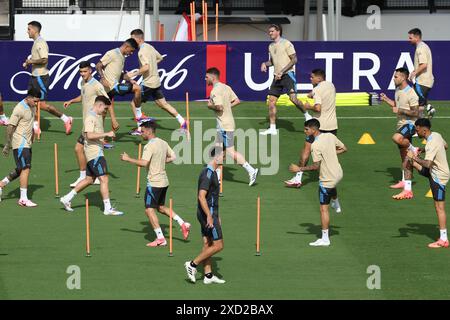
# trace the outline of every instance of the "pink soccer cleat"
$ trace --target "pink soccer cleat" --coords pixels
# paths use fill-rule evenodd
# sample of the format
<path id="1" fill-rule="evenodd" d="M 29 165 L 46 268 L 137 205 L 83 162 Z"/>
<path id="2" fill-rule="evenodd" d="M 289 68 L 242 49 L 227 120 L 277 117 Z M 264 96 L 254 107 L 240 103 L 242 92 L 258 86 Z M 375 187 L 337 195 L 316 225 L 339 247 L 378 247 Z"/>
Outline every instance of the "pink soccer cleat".
<path id="1" fill-rule="evenodd" d="M 443 247 L 444 248 L 448 248 L 449 246 L 449 240 L 445 241 L 441 239 L 436 240 L 438 241 L 429 244 L 428 247 L 431 248 L 439 248 Z"/>
<path id="2" fill-rule="evenodd" d="M 398 200 L 412 199 L 413 197 L 413 193 L 414 192 L 410 191 L 403 190 L 403 191 L 396 195 L 392 196 L 393 199 Z"/>
<path id="3" fill-rule="evenodd" d="M 68 117 L 68 120 L 64 123 L 65 129 L 66 136 L 67 134 L 68 136 L 71 132 L 72 127 L 73 119 L 72 117 Z"/>
<path id="4" fill-rule="evenodd" d="M 399 181 L 399 182 L 395 184 L 390 186 L 390 188 L 395 189 L 403 189 L 405 185 L 404 181 Z"/>
<path id="5" fill-rule="evenodd" d="M 188 240 L 187 239 L 189 235 L 191 225 L 188 223 L 186 222 L 182 224 L 181 229 L 183 234 L 184 240 Z"/>
<path id="6" fill-rule="evenodd" d="M 151 247 L 166 246 L 167 244 L 167 240 L 166 242 L 165 238 L 161 238 L 163 239 L 156 239 L 152 242 L 149 243 L 145 246 L 149 247 Z"/>
<path id="7" fill-rule="evenodd" d="M 295 188 L 299 188 L 303 185 L 302 184 L 300 181 L 292 181 L 293 179 L 285 181 L 284 182 L 286 187 Z"/>
<path id="8" fill-rule="evenodd" d="M 27 199 L 27 200 L 20 199 L 18 202 L 18 206 L 19 205 L 23 207 L 35 207 L 38 205 L 32 202 L 32 201 Z"/>
<path id="9" fill-rule="evenodd" d="M 4 117 L 5 118 L 1 117 L 0 118 L 0 126 L 7 126 L 9 122 L 8 120 L 9 120 L 8 118 Z"/>

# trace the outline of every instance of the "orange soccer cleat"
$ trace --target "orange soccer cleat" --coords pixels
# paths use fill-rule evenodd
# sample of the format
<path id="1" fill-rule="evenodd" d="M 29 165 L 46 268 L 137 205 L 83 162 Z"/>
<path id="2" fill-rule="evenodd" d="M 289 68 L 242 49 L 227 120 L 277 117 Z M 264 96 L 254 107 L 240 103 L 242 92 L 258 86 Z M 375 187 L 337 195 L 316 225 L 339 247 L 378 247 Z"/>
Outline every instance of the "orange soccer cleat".
<path id="1" fill-rule="evenodd" d="M 436 240 L 438 241 L 429 244 L 428 247 L 431 248 L 439 248 L 443 247 L 444 248 L 448 248 L 449 246 L 449 240 L 445 241 L 441 239 Z"/>
<path id="2" fill-rule="evenodd" d="M 413 193 L 414 192 L 410 191 L 403 190 L 403 191 L 396 195 L 392 196 L 393 199 L 398 200 L 412 199 L 413 197 Z"/>

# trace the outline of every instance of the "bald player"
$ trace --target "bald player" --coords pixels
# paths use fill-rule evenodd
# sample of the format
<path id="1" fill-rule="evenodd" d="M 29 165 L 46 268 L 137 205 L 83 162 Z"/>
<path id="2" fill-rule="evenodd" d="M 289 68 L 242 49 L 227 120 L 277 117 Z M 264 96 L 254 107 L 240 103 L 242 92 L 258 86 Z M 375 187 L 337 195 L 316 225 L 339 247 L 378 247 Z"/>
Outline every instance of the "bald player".
<path id="1" fill-rule="evenodd" d="M 72 103 L 82 103 L 82 109 L 83 129 L 75 145 L 75 153 L 79 167 L 80 173 L 79 178 L 69 186 L 73 188 L 80 182 L 86 178 L 86 173 L 87 161 L 84 152 L 85 137 L 84 136 L 84 122 L 89 111 L 92 107 L 97 96 L 103 96 L 109 98 L 102 84 L 92 76 L 92 69 L 88 61 L 82 61 L 79 65 L 79 71 L 81 79 L 81 94 L 77 97 L 65 102 L 64 104 L 64 108 L 68 108 Z M 119 127 L 113 110 L 109 110 L 111 113 L 111 118 L 113 130 L 117 131 Z M 94 184 L 99 184 L 99 180 L 95 179 Z"/>
<path id="2" fill-rule="evenodd" d="M 39 35 L 42 28 L 41 24 L 36 21 L 31 21 L 28 25 L 27 32 L 30 38 L 34 40 L 34 41 L 31 51 L 31 58 L 27 58 L 23 64 L 23 66 L 26 70 L 31 64 L 32 70 L 28 85 L 28 89 L 32 88 L 41 92 L 39 108 L 42 110 L 46 111 L 59 118 L 64 122 L 66 135 L 70 134 L 73 120 L 72 117 L 68 117 L 53 106 L 47 103 L 48 94 L 50 82 L 49 75 L 49 71 L 47 68 L 48 64 L 49 48 L 46 41 Z M 40 132 L 39 124 L 35 120 L 34 125 L 34 131 L 37 136 Z"/>
<path id="3" fill-rule="evenodd" d="M 7 126 L 8 124 L 9 118 L 5 115 L 4 110 L 3 102 L 1 92 L 0 95 L 0 126 Z"/>
<path id="4" fill-rule="evenodd" d="M 141 84 L 142 92 L 142 103 L 146 103 L 149 99 L 153 99 L 156 105 L 167 112 L 177 120 L 180 126 L 180 129 L 185 130 L 187 129 L 187 124 L 184 118 L 178 113 L 176 109 L 167 102 L 162 91 L 160 78 L 158 72 L 158 65 L 163 59 L 160 53 L 152 46 L 144 42 L 144 32 L 140 29 L 131 30 L 131 36 L 137 43 L 139 47 L 139 51 L 138 55 L 139 61 L 139 69 L 128 73 L 129 78 L 133 78 L 137 76 L 142 76 L 143 80 Z"/>
<path id="5" fill-rule="evenodd" d="M 30 87 L 28 91 L 27 97 L 17 104 L 13 110 L 9 123 L 6 130 L 6 142 L 3 151 L 3 156 L 8 156 L 12 148 L 16 167 L 10 174 L 0 181 L 0 202 L 3 188 L 12 181 L 19 178 L 20 184 L 20 197 L 18 204 L 23 207 L 36 207 L 37 204 L 28 199 L 27 191 L 29 175 L 31 170 L 32 152 L 31 148 L 34 139 L 33 130 L 33 123 L 37 105 L 41 95 L 40 91 Z"/>
<path id="6" fill-rule="evenodd" d="M 320 133 L 320 122 L 314 118 L 305 122 L 305 134 L 308 136 L 314 136 L 314 141 L 311 146 L 311 151 L 313 162 L 312 166 L 300 167 L 294 164 L 290 165 L 290 172 L 307 171 L 314 171 L 319 170 L 319 195 L 322 230 L 322 237 L 315 241 L 310 243 L 310 246 L 330 246 L 329 233 L 329 209 L 330 201 L 332 206 L 337 212 L 341 212 L 340 204 L 337 195 L 337 191 L 336 187 L 343 177 L 343 171 L 338 160 L 338 155 L 347 151 L 346 147 L 336 136 L 331 133 Z"/>
<path id="7" fill-rule="evenodd" d="M 394 74 L 394 83 L 396 87 L 395 96 L 395 100 L 391 100 L 382 92 L 380 98 L 391 107 L 393 112 L 397 115 L 397 131 L 392 138 L 393 142 L 398 146 L 402 163 L 403 179 L 396 184 L 390 187 L 394 189 L 404 189 L 398 194 L 393 196 L 394 200 L 413 199 L 412 184 L 412 167 L 410 162 L 405 160 L 408 150 L 417 153 L 417 149 L 412 144 L 412 139 L 416 132 L 414 123 L 422 114 L 419 109 L 419 98 L 415 92 L 408 83 L 409 71 L 405 68 L 397 68 Z"/>
<path id="8" fill-rule="evenodd" d="M 142 129 L 142 138 L 148 142 L 144 148 L 142 158 L 140 159 L 134 159 L 124 152 L 121 156 L 121 160 L 131 163 L 138 166 L 148 168 L 147 185 L 145 199 L 145 212 L 156 235 L 156 239 L 146 245 L 149 247 L 167 246 L 167 242 L 164 236 L 155 210 L 169 217 L 170 217 L 170 210 L 165 205 L 166 194 L 169 186 L 169 182 L 165 168 L 166 164 L 173 162 L 176 158 L 175 154 L 166 141 L 156 137 L 156 123 L 149 119 L 142 121 L 141 125 Z M 172 210 L 173 218 L 180 226 L 185 240 L 188 238 L 191 225 L 184 220 Z"/>
<path id="9" fill-rule="evenodd" d="M 88 112 L 84 121 L 84 135 L 85 139 L 84 150 L 86 156 L 87 162 L 86 178 L 77 184 L 74 189 L 60 199 L 66 211 L 73 212 L 71 202 L 76 195 L 94 182 L 97 177 L 100 181 L 100 192 L 103 199 L 104 207 L 103 215 L 112 216 L 120 216 L 124 214 L 112 207 L 109 195 L 108 169 L 106 160 L 103 153 L 103 138 L 108 137 L 112 138 L 115 136 L 114 131 L 104 132 L 102 115 L 106 112 L 111 103 L 107 97 L 103 96 L 97 96 L 92 107 Z"/>
<path id="10" fill-rule="evenodd" d="M 120 47 L 107 51 L 96 65 L 96 69 L 100 77 L 100 82 L 104 87 L 110 99 L 113 99 L 115 95 L 124 96 L 128 94 L 132 94 L 133 98 L 131 102 L 131 107 L 134 115 L 135 121 L 139 121 L 144 117 L 141 111 L 141 89 L 137 82 L 130 78 L 124 71 L 125 58 L 133 54 L 138 47 L 138 45 L 134 39 L 128 38 Z M 115 109 L 112 105 L 110 109 Z"/>
<path id="11" fill-rule="evenodd" d="M 313 88 L 312 92 L 308 94 L 308 97 L 315 99 L 312 105 L 307 102 L 303 105 L 306 110 L 312 110 L 312 117 L 320 121 L 320 133 L 331 133 L 337 136 L 337 132 L 338 126 L 336 112 L 336 90 L 333 83 L 325 80 L 326 76 L 325 71 L 321 69 L 314 69 L 311 73 L 310 78 Z M 314 141 L 314 136 L 307 136 L 304 145 L 299 162 L 299 166 L 302 167 L 307 164 L 311 151 L 311 145 Z M 299 188 L 302 184 L 302 178 L 303 172 L 299 170 L 293 178 L 285 182 L 285 186 Z"/>
<path id="12" fill-rule="evenodd" d="M 292 43 L 288 40 L 282 37 L 282 26 L 275 24 L 269 26 L 268 32 L 270 38 L 273 42 L 269 46 L 269 60 L 261 64 L 261 72 L 267 72 L 268 67 L 274 66 L 274 79 L 268 93 L 269 114 L 270 128 L 259 133 L 262 135 L 277 135 L 276 122 L 276 103 L 280 95 L 284 93 L 288 94 L 291 101 L 305 116 L 306 121 L 311 118 L 297 98 L 296 80 L 295 71 L 295 65 L 297 62 L 297 57 L 295 49 Z"/>
<path id="13" fill-rule="evenodd" d="M 431 132 L 431 122 L 427 119 L 418 119 L 415 123 L 416 130 L 418 135 L 421 139 L 426 139 L 424 160 L 409 150 L 407 157 L 420 174 L 428 178 L 434 201 L 440 232 L 440 236 L 438 240 L 428 245 L 429 248 L 447 248 L 449 244 L 446 225 L 445 200 L 445 189 L 450 177 L 450 172 L 447 159 L 446 152 L 448 145 L 439 132 Z"/>

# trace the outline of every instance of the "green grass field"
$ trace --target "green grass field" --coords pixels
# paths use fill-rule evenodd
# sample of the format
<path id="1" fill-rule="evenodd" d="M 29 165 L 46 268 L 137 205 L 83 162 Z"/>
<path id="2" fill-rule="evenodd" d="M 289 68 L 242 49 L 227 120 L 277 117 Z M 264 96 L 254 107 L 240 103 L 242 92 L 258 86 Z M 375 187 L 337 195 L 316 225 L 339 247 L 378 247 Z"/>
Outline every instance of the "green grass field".
<path id="1" fill-rule="evenodd" d="M 120 161 L 119 154 L 124 151 L 136 157 L 139 138 L 127 135 L 133 124 L 128 104 L 123 103 L 116 106 L 121 125 L 115 149 L 105 151 L 110 171 L 111 202 L 126 213 L 123 217 L 107 217 L 102 214 L 102 202 L 97 186 L 91 186 L 73 201 L 74 213 L 66 213 L 54 195 L 53 142 L 59 144 L 60 193 L 65 194 L 78 174 L 73 148 L 81 127 L 81 120 L 75 120 L 73 135 L 65 136 L 61 121 L 44 114 L 42 142 L 33 145 L 33 165 L 29 190 L 31 198 L 40 205 L 35 209 L 21 208 L 16 204 L 19 194 L 18 182 L 14 182 L 5 189 L 0 208 L 0 299 L 437 299 L 448 298 L 450 275 L 446 270 L 450 256 L 450 250 L 429 250 L 426 245 L 439 236 L 432 199 L 424 197 L 429 188 L 427 179 L 415 174 L 413 190 L 415 199 L 396 202 L 390 198 L 395 192 L 387 187 L 401 176 L 398 149 L 390 140 L 396 121 L 387 106 L 338 108 L 339 137 L 350 150 L 340 157 L 345 176 L 338 188 L 343 215 L 331 214 L 331 246 L 327 248 L 312 248 L 307 244 L 320 234 L 317 173 L 304 175 L 305 185 L 300 189 L 285 188 L 282 182 L 291 176 L 286 167 L 296 161 L 304 140 L 303 119 L 295 108 L 279 108 L 280 150 L 280 165 L 278 174 L 258 177 L 257 185 L 249 188 L 246 171 L 236 165 L 226 166 L 224 174 L 224 196 L 219 204 L 226 248 L 213 260 L 217 273 L 228 281 L 225 285 L 206 286 L 200 281 L 194 285 L 187 282 L 183 263 L 197 254 L 201 246 L 200 229 L 196 219 L 196 202 L 197 180 L 202 165 L 167 165 L 170 183 L 169 194 L 174 200 L 174 210 L 193 225 L 190 239 L 185 242 L 178 228 L 174 228 L 174 257 L 168 258 L 168 248 L 148 248 L 144 245 L 155 237 L 144 214 L 142 190 L 140 199 L 135 198 L 136 168 Z M 262 129 L 266 127 L 266 106 L 262 103 L 245 102 L 234 110 L 237 127 Z M 147 114 L 160 119 L 159 137 L 169 140 L 178 123 L 151 103 L 143 107 Z M 450 110 L 447 102 L 434 102 L 438 112 L 432 128 L 450 139 Z M 191 120 L 203 121 L 203 130 L 216 126 L 213 114 L 202 103 L 192 103 Z M 88 196 L 91 203 L 92 258 L 85 258 L 85 225 L 84 196 Z M 256 195 L 262 197 L 261 256 L 255 257 L 256 211 Z M 75 264 L 81 268 L 81 290 L 70 290 L 66 288 L 67 267 Z M 378 265 L 381 270 L 381 290 L 369 290 L 366 285 L 369 265 Z M 13 167 L 13 159 L 0 157 L 0 177 L 5 176 Z M 364 132 L 369 132 L 376 141 L 376 145 L 358 145 L 357 141 Z M 72 105 L 67 114 L 79 117 L 81 113 L 79 106 Z M 160 216 L 160 222 L 168 235 L 168 219 Z M 181 113 L 185 113 L 183 102 L 173 104 Z M 10 114 L 13 103 L 7 103 L 6 112 Z M 2 147 L 5 128 L 0 128 Z M 145 182 L 142 174 L 142 188 Z"/>

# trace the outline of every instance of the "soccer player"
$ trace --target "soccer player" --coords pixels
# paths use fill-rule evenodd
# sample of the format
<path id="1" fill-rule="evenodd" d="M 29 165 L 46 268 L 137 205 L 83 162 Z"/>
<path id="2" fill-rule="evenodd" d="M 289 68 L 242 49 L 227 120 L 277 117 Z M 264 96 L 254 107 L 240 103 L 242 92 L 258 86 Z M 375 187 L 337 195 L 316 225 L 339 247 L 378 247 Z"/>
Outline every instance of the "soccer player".
<path id="1" fill-rule="evenodd" d="M 338 160 L 338 155 L 347 151 L 346 147 L 336 136 L 331 133 L 321 133 L 319 128 L 321 127 L 319 120 L 313 118 L 305 122 L 305 134 L 315 138 L 311 146 L 311 151 L 313 162 L 312 166 L 300 167 L 294 164 L 290 165 L 290 172 L 307 171 L 312 171 L 319 170 L 319 194 L 321 218 L 322 230 L 322 237 L 314 242 L 310 243 L 311 246 L 330 246 L 329 233 L 329 209 L 330 201 L 332 206 L 339 214 L 342 210 L 337 195 L 337 191 L 336 187 L 343 177 L 343 172 L 340 164 Z"/>
<path id="2" fill-rule="evenodd" d="M 297 98 L 296 80 L 295 73 L 295 65 L 297 62 L 297 57 L 295 49 L 292 43 L 288 40 L 282 37 L 282 29 L 280 25 L 274 24 L 269 26 L 268 32 L 270 38 L 273 42 L 269 46 L 269 60 L 261 64 L 261 72 L 267 72 L 268 67 L 274 66 L 274 79 L 268 93 L 269 97 L 269 114 L 270 128 L 259 133 L 263 135 L 277 135 L 276 122 L 276 103 L 280 95 L 284 93 L 288 93 L 290 99 L 301 112 L 304 113 L 306 121 L 311 118 L 311 117 L 301 104 Z"/>
<path id="3" fill-rule="evenodd" d="M 234 136 L 235 124 L 232 111 L 232 108 L 236 106 L 241 102 L 229 85 L 224 84 L 219 81 L 220 72 L 217 68 L 213 67 L 207 70 L 205 78 L 207 84 L 213 86 L 208 103 L 208 108 L 215 111 L 217 124 L 217 128 L 216 145 L 224 149 L 228 155 L 246 170 L 249 176 L 249 186 L 252 186 L 256 181 L 258 170 L 253 167 L 245 160 L 244 156 L 234 149 Z M 218 176 L 220 177 L 220 172 L 218 172 Z"/>
<path id="4" fill-rule="evenodd" d="M 102 84 L 92 76 L 92 69 L 88 61 L 82 61 L 79 65 L 79 72 L 82 79 L 81 84 L 81 95 L 64 103 L 64 108 L 68 108 L 71 104 L 82 102 L 82 113 L 83 125 L 89 111 L 92 107 L 97 96 L 104 96 L 108 98 L 108 96 Z M 83 128 L 75 146 L 75 153 L 79 165 L 80 173 L 79 178 L 69 186 L 73 188 L 80 182 L 86 178 L 86 173 L 87 161 L 84 152 L 84 145 L 85 141 L 84 132 L 84 128 Z M 112 126 L 115 132 L 119 127 L 113 110 L 109 110 L 111 114 Z M 99 184 L 99 180 L 95 179 L 94 184 Z"/>
<path id="5" fill-rule="evenodd" d="M 133 54 L 138 47 L 138 45 L 134 39 L 129 38 L 118 48 L 113 49 L 105 53 L 104 55 L 96 65 L 96 69 L 100 77 L 100 81 L 103 85 L 111 100 L 116 95 L 123 96 L 129 94 L 134 94 L 133 99 L 131 102 L 131 107 L 133 111 L 134 117 L 137 122 L 144 118 L 140 108 L 141 102 L 141 89 L 139 85 L 124 72 L 124 68 L 125 58 Z M 113 105 L 109 108 L 113 111 Z"/>
<path id="6" fill-rule="evenodd" d="M 198 182 L 198 196 L 197 217 L 201 227 L 201 232 L 203 240 L 203 246 L 202 250 L 198 256 L 192 260 L 185 262 L 185 267 L 187 275 L 191 282 L 196 283 L 197 266 L 202 263 L 204 267 L 204 284 L 210 284 L 215 283 L 220 284 L 225 283 L 225 280 L 219 278 L 213 274 L 211 257 L 219 252 L 223 249 L 223 237 L 221 225 L 221 221 L 219 215 L 219 197 L 220 187 L 218 178 L 215 172 L 222 162 L 223 156 L 223 151 L 216 147 L 211 150 L 210 155 L 212 159 L 206 167 L 201 171 Z"/>
<path id="7" fill-rule="evenodd" d="M 28 25 L 27 31 L 30 38 L 34 40 L 34 43 L 31 50 L 31 58 L 27 58 L 23 64 L 23 66 L 26 70 L 31 64 L 32 68 L 31 76 L 28 85 L 28 89 L 32 88 L 36 89 L 41 93 L 40 100 L 40 109 L 46 111 L 59 118 L 64 122 L 65 130 L 66 135 L 70 134 L 73 120 L 72 117 L 67 116 L 53 106 L 47 103 L 49 87 L 49 70 L 47 69 L 48 63 L 49 49 L 46 41 L 39 35 L 42 27 L 40 23 L 36 21 L 31 21 Z M 39 124 L 35 120 L 34 125 L 34 131 L 37 136 L 40 132 Z"/>
<path id="8" fill-rule="evenodd" d="M 156 235 L 156 239 L 146 245 L 150 247 L 166 246 L 167 242 L 164 236 L 155 210 L 169 217 L 170 217 L 170 209 L 165 206 L 165 201 L 166 195 L 169 185 L 167 174 L 165 169 L 166 163 L 172 163 L 176 158 L 175 154 L 166 141 L 156 137 L 156 124 L 152 119 L 148 119 L 141 122 L 140 127 L 142 128 L 141 135 L 143 139 L 148 141 L 144 148 L 142 158 L 140 159 L 134 159 L 124 152 L 121 156 L 121 160 L 148 169 L 147 184 L 145 199 L 145 212 Z M 183 219 L 172 210 L 172 217 L 180 226 L 185 240 L 188 238 L 191 225 Z"/>
<path id="9" fill-rule="evenodd" d="M 0 126 L 7 126 L 9 120 L 7 116 L 5 115 L 4 110 L 3 102 L 1 92 L 0 95 Z"/>
<path id="10" fill-rule="evenodd" d="M 31 148 L 34 139 L 33 132 L 33 122 L 36 111 L 36 107 L 41 95 L 40 91 L 34 88 L 30 88 L 27 93 L 27 97 L 17 104 L 13 110 L 6 131 L 6 142 L 3 151 L 3 156 L 8 156 L 11 149 L 13 150 L 13 154 L 16 165 L 15 170 L 10 173 L 4 179 L 0 181 L 0 202 L 3 188 L 15 179 L 19 178 L 20 184 L 20 197 L 18 204 L 24 207 L 36 207 L 37 205 L 28 199 L 27 191 L 28 185 L 28 181 L 31 168 L 32 153 Z"/>
<path id="11" fill-rule="evenodd" d="M 144 81 L 141 83 L 142 91 L 142 103 L 147 102 L 150 98 L 153 99 L 157 106 L 161 108 L 174 117 L 178 122 L 182 130 L 187 130 L 187 124 L 184 118 L 178 113 L 176 109 L 167 102 L 161 89 L 161 83 L 158 71 L 158 63 L 164 59 L 159 52 L 152 46 L 144 42 L 144 33 L 141 29 L 136 29 L 131 32 L 131 36 L 137 43 L 139 47 L 139 51 L 138 55 L 140 68 L 127 74 L 131 78 L 142 75 Z"/>
<path id="12" fill-rule="evenodd" d="M 433 68 L 432 53 L 429 47 L 422 39 L 422 34 L 421 29 L 415 28 L 408 31 L 408 39 L 410 43 L 416 47 L 414 58 L 414 69 L 409 76 L 409 80 L 414 83 L 414 89 L 419 97 L 419 106 L 425 109 L 430 119 L 435 114 L 435 110 L 431 104 L 428 104 L 428 95 L 434 83 Z"/>
<path id="13" fill-rule="evenodd" d="M 419 98 L 413 89 L 409 86 L 408 81 L 409 71 L 405 68 L 397 68 L 394 74 L 394 82 L 396 87 L 395 96 L 395 100 L 391 100 L 382 92 L 380 98 L 391 107 L 393 112 L 397 114 L 397 132 L 393 135 L 392 140 L 398 146 L 402 163 L 403 179 L 396 184 L 390 187 L 394 189 L 404 189 L 401 193 L 393 196 L 393 200 L 413 199 L 412 184 L 412 167 L 410 162 L 404 160 L 409 149 L 410 150 L 417 153 L 417 149 L 412 144 L 412 139 L 416 132 L 414 122 L 420 117 L 421 113 L 419 109 Z"/>
<path id="14" fill-rule="evenodd" d="M 100 181 L 100 192 L 103 199 L 104 207 L 104 215 L 115 216 L 123 215 L 123 213 L 112 207 L 109 197 L 108 176 L 107 162 L 103 154 L 103 138 L 108 137 L 113 138 L 115 135 L 114 131 L 104 132 L 102 115 L 111 104 L 110 100 L 104 96 L 97 96 L 91 110 L 89 110 L 84 121 L 84 138 L 85 136 L 84 151 L 86 156 L 87 162 L 86 178 L 77 184 L 74 189 L 60 199 L 60 201 L 64 206 L 67 211 L 72 212 L 71 202 L 76 195 L 94 182 L 97 177 Z"/>
<path id="15" fill-rule="evenodd" d="M 313 105 L 311 105 L 307 102 L 304 104 L 300 101 L 305 110 L 311 110 L 313 118 L 316 118 L 320 123 L 320 133 L 331 133 L 337 136 L 337 132 L 338 126 L 336 112 L 336 90 L 334 84 L 325 80 L 326 76 L 325 71 L 321 69 L 315 69 L 311 72 L 310 79 L 314 89 L 307 96 L 314 99 Z M 314 141 L 314 136 L 307 136 L 301 154 L 299 164 L 300 167 L 304 167 L 308 162 L 311 151 L 311 145 Z M 303 172 L 299 170 L 293 178 L 285 182 L 285 186 L 299 188 L 302 184 L 302 178 Z"/>
<path id="16" fill-rule="evenodd" d="M 413 165 L 418 171 L 422 175 L 428 178 L 434 201 L 440 232 L 440 238 L 435 242 L 429 244 L 428 248 L 439 248 L 443 247 L 447 248 L 449 244 L 446 225 L 445 200 L 445 188 L 450 176 L 450 172 L 447 160 L 446 151 L 448 147 L 441 134 L 431 131 L 431 122 L 427 119 L 418 119 L 415 123 L 416 130 L 418 135 L 421 139 L 426 139 L 425 154 L 424 159 L 419 158 L 417 154 L 409 151 L 407 155 L 408 160 L 412 161 Z"/>

